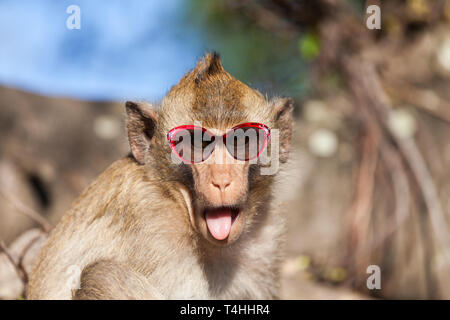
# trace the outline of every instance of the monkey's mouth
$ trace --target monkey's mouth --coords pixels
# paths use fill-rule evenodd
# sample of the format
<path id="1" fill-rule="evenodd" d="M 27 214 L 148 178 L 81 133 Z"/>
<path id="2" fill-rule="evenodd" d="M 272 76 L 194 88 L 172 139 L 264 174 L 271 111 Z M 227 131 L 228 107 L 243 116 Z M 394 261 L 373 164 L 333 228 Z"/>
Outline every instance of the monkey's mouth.
<path id="1" fill-rule="evenodd" d="M 239 215 L 241 210 L 239 208 L 227 207 L 221 207 L 217 208 L 209 208 L 204 210 L 204 216 L 206 223 L 208 229 L 211 235 L 217 240 L 222 240 L 226 239 L 229 235 L 232 227 Z"/>

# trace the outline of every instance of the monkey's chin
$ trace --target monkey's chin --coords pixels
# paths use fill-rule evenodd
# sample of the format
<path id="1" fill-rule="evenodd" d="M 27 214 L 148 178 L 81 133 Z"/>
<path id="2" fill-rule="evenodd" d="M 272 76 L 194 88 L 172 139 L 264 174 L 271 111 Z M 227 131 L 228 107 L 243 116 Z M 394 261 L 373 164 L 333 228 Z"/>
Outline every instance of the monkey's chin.
<path id="1" fill-rule="evenodd" d="M 202 215 L 200 230 L 204 238 L 214 245 L 221 246 L 226 246 L 236 241 L 242 233 L 243 225 L 243 216 L 241 208 L 237 207 L 229 207 L 226 206 L 222 207 L 207 208 L 203 210 Z"/>

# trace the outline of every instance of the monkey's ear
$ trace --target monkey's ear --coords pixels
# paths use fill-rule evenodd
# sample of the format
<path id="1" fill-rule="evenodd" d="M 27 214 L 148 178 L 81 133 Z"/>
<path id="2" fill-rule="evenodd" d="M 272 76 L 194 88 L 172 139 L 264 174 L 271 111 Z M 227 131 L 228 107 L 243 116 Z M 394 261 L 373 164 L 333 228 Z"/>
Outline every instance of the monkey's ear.
<path id="1" fill-rule="evenodd" d="M 285 163 L 289 157 L 290 143 L 292 135 L 293 115 L 294 103 L 291 98 L 278 98 L 273 101 L 274 107 L 274 113 L 276 126 L 279 130 L 280 156 L 280 162 Z"/>
<path id="2" fill-rule="evenodd" d="M 139 164 L 145 164 L 145 158 L 155 132 L 158 116 L 157 112 L 153 109 L 151 105 L 144 103 L 139 103 L 128 101 L 126 102 L 127 122 L 127 132 L 132 154 Z"/>

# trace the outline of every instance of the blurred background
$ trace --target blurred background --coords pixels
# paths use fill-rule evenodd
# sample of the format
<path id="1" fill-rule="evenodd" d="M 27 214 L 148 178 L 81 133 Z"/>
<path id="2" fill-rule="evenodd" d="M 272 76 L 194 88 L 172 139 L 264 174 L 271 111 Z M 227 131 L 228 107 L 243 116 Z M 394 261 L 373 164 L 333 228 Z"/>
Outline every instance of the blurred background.
<path id="1" fill-rule="evenodd" d="M 288 218 L 286 257 L 282 267 L 282 299 L 450 299 L 450 293 L 450 56 L 450 0 L 392 0 L 388 1 L 338 0 L 230 0 L 102 1 L 0 0 L 0 241 L 0 298 L 20 298 L 32 258 L 26 257 L 36 240 L 27 230 L 38 228 L 42 234 L 55 225 L 78 194 L 113 161 L 127 154 L 128 148 L 124 127 L 124 100 L 141 100 L 157 102 L 206 51 L 214 49 L 220 53 L 224 67 L 235 77 L 269 95 L 292 96 L 296 101 L 294 142 L 290 162 L 280 174 L 279 207 Z M 381 29 L 368 29 L 366 22 L 374 17 L 365 10 L 375 3 L 381 10 Z M 381 273 L 381 289 L 367 289 L 367 279 L 373 274 L 366 269 L 371 265 L 379 266 Z M 80 7 L 80 29 L 67 29 L 66 22 L 73 13 L 65 11 L 72 5 Z"/>

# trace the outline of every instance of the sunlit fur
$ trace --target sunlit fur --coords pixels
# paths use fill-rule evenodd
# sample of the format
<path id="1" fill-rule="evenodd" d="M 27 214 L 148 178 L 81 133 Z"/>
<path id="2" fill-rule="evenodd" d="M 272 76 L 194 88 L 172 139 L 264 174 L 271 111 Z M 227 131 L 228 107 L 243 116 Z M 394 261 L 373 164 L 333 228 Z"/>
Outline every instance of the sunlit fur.
<path id="1" fill-rule="evenodd" d="M 171 89 L 158 108 L 141 103 L 127 103 L 127 128 L 132 154 L 114 163 L 90 185 L 76 201 L 52 232 L 39 257 L 30 278 L 26 297 L 33 299 L 155 299 L 160 298 L 211 299 L 257 299 L 276 298 L 278 293 L 278 275 L 283 229 L 283 218 L 277 209 L 272 207 L 274 176 L 260 176 L 258 165 L 242 163 L 234 167 L 208 167 L 204 165 L 173 164 L 166 134 L 171 128 L 200 121 L 203 127 L 224 130 L 244 122 L 261 122 L 273 129 L 280 128 L 280 161 L 286 162 L 291 132 L 292 102 L 288 99 L 270 100 L 237 80 L 224 70 L 217 54 L 212 53 L 207 55 Z M 242 208 L 239 230 L 230 234 L 230 240 L 220 244 L 205 238 L 205 228 L 201 221 L 201 209 L 211 204 L 235 204 Z M 224 194 L 208 187 L 214 174 L 231 175 L 235 183 L 234 193 Z M 72 291 L 68 284 L 72 275 L 66 272 L 71 265 L 81 269 L 81 289 Z"/>

